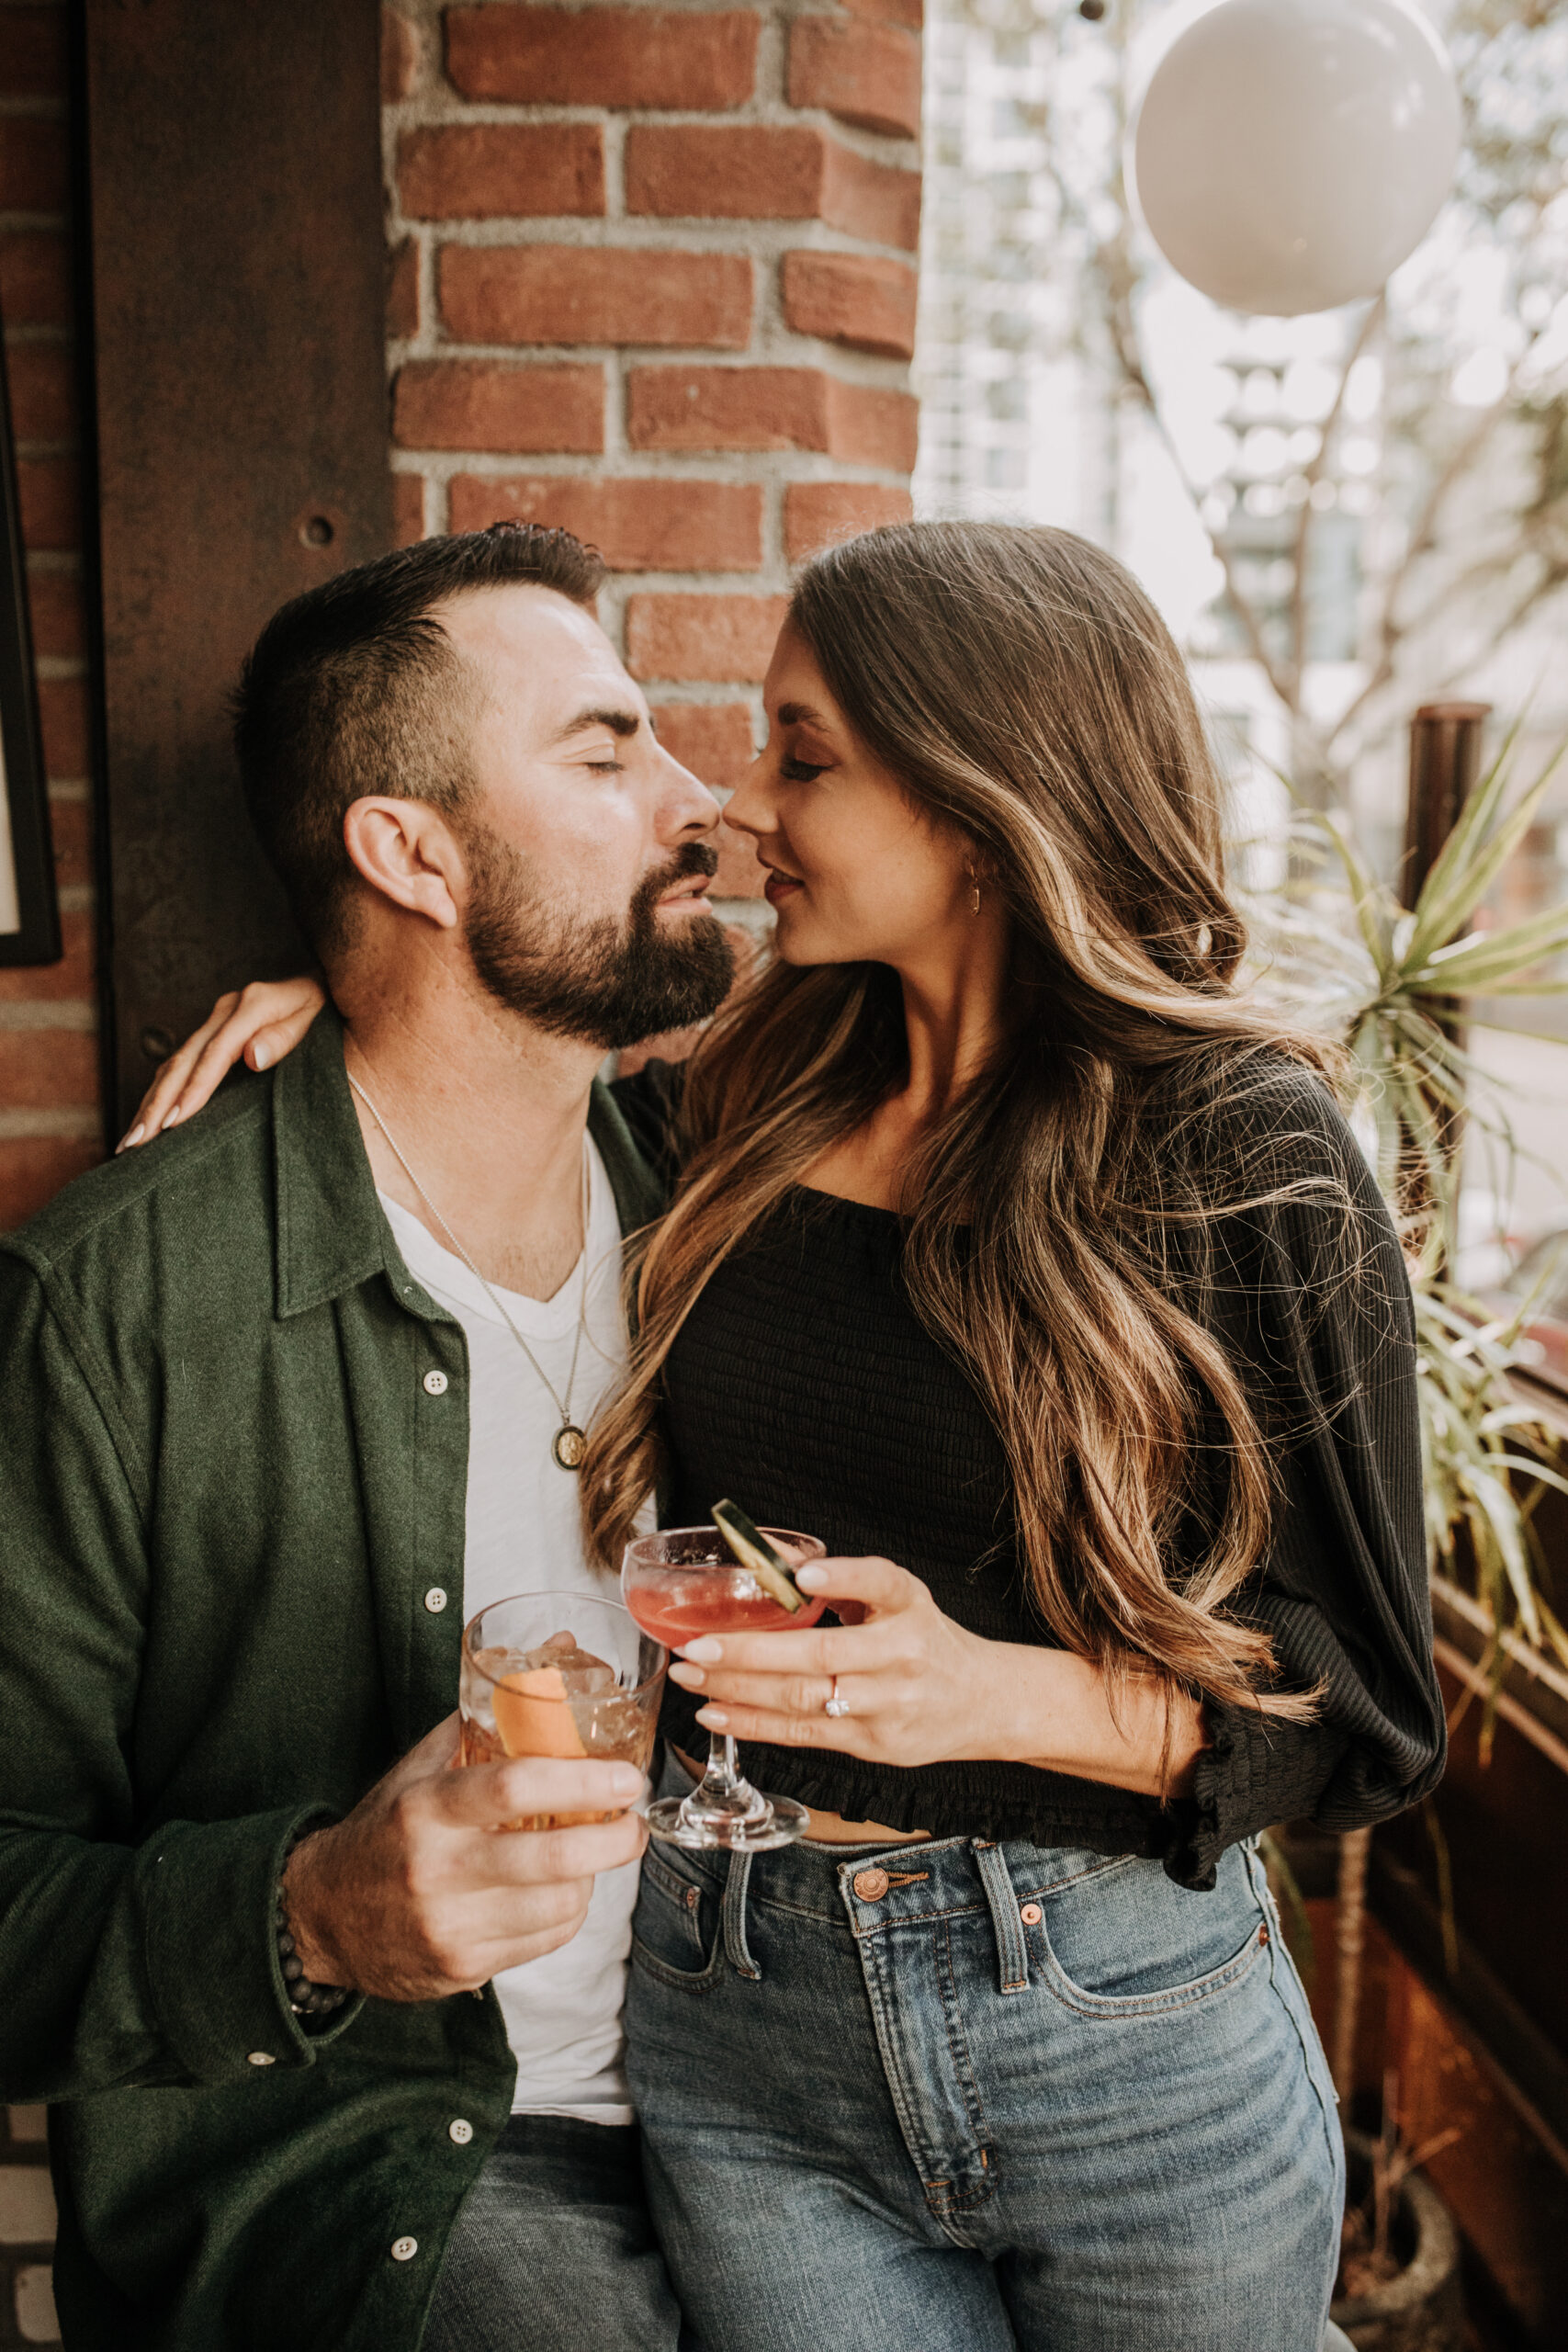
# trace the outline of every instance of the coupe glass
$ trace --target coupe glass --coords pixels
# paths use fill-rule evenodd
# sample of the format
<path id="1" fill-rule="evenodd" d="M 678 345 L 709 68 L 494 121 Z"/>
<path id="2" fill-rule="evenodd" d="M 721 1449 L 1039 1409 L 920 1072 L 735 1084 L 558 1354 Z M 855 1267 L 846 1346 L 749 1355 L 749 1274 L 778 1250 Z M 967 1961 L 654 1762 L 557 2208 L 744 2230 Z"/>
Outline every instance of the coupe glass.
<path id="1" fill-rule="evenodd" d="M 669 1654 L 617 1601 L 570 1590 L 509 1597 L 479 1611 L 464 1629 L 460 1667 L 460 1760 L 465 1766 L 520 1757 L 588 1758 L 633 1763 L 647 1780 Z M 512 1829 L 540 1829 L 615 1818 L 612 1813 L 525 1816 L 505 1825 Z"/>
<path id="2" fill-rule="evenodd" d="M 817 1623 L 827 1603 L 821 1596 L 803 1596 L 803 1607 L 792 1615 L 735 1558 L 716 1525 L 658 1532 L 628 1544 L 623 1559 L 622 1589 L 626 1606 L 646 1634 L 677 1650 L 703 1634 L 804 1629 Z M 740 1774 L 732 1736 L 714 1734 L 705 1779 L 688 1797 L 658 1801 L 648 1812 L 652 1835 L 688 1849 L 761 1851 L 795 1842 L 807 1828 L 807 1809 L 785 1798 L 768 1799 Z M 795 1566 L 823 1556 L 826 1547 L 819 1539 L 795 1532 L 770 1528 L 761 1531 Z"/>

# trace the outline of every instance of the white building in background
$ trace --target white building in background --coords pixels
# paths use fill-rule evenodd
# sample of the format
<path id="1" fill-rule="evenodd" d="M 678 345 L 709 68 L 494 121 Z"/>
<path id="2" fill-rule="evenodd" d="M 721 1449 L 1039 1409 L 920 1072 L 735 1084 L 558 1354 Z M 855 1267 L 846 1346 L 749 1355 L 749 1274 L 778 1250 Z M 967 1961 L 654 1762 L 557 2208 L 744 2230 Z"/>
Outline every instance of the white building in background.
<path id="1" fill-rule="evenodd" d="M 1095 196 L 1121 146 L 1120 62 L 1111 25 L 1081 22 L 1066 0 L 987 0 L 990 23 L 976 22 L 948 0 L 928 10 L 925 200 L 917 380 L 922 401 L 921 448 L 914 485 L 917 513 L 1058 524 L 1113 549 L 1146 585 L 1189 656 L 1235 796 L 1235 831 L 1275 844 L 1289 800 L 1277 775 L 1293 764 L 1289 719 L 1224 605 L 1221 548 L 1275 643 L 1296 576 L 1292 552 L 1303 502 L 1313 504 L 1308 571 L 1313 615 L 1303 690 L 1309 715 L 1332 722 L 1367 683 L 1368 578 L 1397 560 L 1406 526 L 1392 495 L 1403 458 L 1391 427 L 1376 338 L 1350 375 L 1331 458 L 1317 479 L 1313 464 L 1360 310 L 1290 321 L 1242 320 L 1220 311 L 1156 262 L 1142 280 L 1138 325 L 1170 445 L 1132 393 L 1082 288 L 1092 243 L 1115 233 L 1117 210 Z M 1568 665 L 1562 604 L 1546 608 L 1467 673 L 1464 623 L 1435 633 L 1410 665 L 1409 706 L 1444 688 L 1496 706 L 1500 723 L 1529 707 L 1524 775 L 1568 733 Z M 1498 398 L 1516 322 L 1501 299 L 1495 255 L 1463 252 L 1442 223 L 1394 283 L 1410 316 L 1423 304 L 1453 346 L 1446 396 L 1461 419 Z M 1403 841 L 1406 774 L 1405 715 L 1398 707 L 1354 762 L 1350 793 L 1359 832 L 1378 863 L 1392 872 Z M 1530 1093 L 1517 1108 L 1529 1144 L 1548 1164 L 1568 1168 L 1568 1087 L 1556 1048 L 1477 1037 L 1483 1055 Z M 1504 883 L 1510 915 L 1568 895 L 1568 762 L 1557 804 Z M 1447 531 L 1464 557 L 1515 497 L 1514 454 L 1503 440 L 1448 514 Z M 1527 1169 L 1522 1227 L 1552 1222 L 1553 1181 Z M 1521 1015 L 1568 1033 L 1567 999 Z M 1254 854 L 1251 878 L 1265 883 L 1282 860 L 1278 847 Z M 1550 333 L 1568 341 L 1568 287 Z"/>
<path id="2" fill-rule="evenodd" d="M 917 376 L 923 403 L 916 511 L 1061 524 L 1114 549 L 1147 586 L 1192 662 L 1254 826 L 1283 804 L 1271 772 L 1293 765 L 1287 719 L 1224 605 L 1220 548 L 1280 652 L 1301 508 L 1311 501 L 1306 706 L 1314 718 L 1337 717 L 1367 682 L 1367 578 L 1385 571 L 1405 529 L 1394 489 L 1401 452 L 1385 433 L 1383 371 L 1375 336 L 1350 376 L 1328 467 L 1313 478 L 1323 427 L 1362 308 L 1296 320 L 1243 320 L 1219 310 L 1141 249 L 1138 329 L 1171 446 L 1129 390 L 1083 287 L 1093 244 L 1115 235 L 1120 215 L 1102 191 L 1122 149 L 1122 57 L 1113 26 L 1131 16 L 1156 28 L 1164 6 L 1120 0 L 1104 23 L 1082 22 L 1067 0 L 988 0 L 984 24 L 951 0 L 938 0 L 928 19 L 925 209 Z M 1500 294 L 1495 253 L 1464 252 L 1442 223 L 1394 283 L 1411 317 L 1425 304 L 1454 343 L 1448 397 L 1461 417 L 1481 414 L 1507 377 L 1502 344 L 1517 328 Z M 1568 729 L 1568 679 L 1560 607 L 1515 635 L 1455 689 L 1511 714 L 1528 703 L 1540 749 Z M 1352 791 L 1359 829 L 1379 862 L 1391 866 L 1402 840 L 1404 752 L 1400 716 L 1356 759 Z M 1448 512 L 1449 533 L 1463 549 L 1511 500 L 1510 453 L 1496 443 L 1491 481 L 1471 482 Z M 1468 647 L 1459 623 L 1410 663 L 1412 706 L 1461 669 Z"/>

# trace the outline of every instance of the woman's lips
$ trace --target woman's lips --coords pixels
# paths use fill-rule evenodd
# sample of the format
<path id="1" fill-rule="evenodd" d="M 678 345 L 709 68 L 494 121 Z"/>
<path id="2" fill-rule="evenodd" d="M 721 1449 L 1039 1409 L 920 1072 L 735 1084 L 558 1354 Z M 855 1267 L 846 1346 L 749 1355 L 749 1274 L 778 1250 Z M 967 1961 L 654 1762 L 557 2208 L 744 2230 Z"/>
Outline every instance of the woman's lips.
<path id="1" fill-rule="evenodd" d="M 799 880 L 774 869 L 770 869 L 764 889 L 764 894 L 768 900 L 776 907 L 788 898 L 801 889 L 803 886 Z"/>

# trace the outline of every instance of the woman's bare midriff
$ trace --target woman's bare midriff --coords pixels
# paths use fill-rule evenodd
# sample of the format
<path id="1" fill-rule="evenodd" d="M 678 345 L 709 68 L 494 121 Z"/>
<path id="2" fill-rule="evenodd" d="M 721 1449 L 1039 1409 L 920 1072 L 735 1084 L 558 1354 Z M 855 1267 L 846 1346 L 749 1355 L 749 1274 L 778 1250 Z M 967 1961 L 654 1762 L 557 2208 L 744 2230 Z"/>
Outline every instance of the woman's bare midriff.
<path id="1" fill-rule="evenodd" d="M 886 1844 L 919 1841 L 928 1838 L 931 1833 L 921 1830 L 904 1832 L 876 1823 L 849 1821 L 833 1812 L 808 1808 L 807 1839 L 816 1842 L 863 1844 Z M 701 1781 L 703 1769 L 684 1752 L 675 1748 L 674 1754 L 694 1780 Z"/>

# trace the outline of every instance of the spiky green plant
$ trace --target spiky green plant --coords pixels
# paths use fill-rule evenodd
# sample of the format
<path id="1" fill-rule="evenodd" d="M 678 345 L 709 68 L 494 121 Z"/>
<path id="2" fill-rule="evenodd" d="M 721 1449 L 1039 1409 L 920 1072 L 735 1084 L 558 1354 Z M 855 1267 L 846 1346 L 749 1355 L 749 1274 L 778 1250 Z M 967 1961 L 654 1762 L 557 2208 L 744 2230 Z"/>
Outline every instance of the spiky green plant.
<path id="1" fill-rule="evenodd" d="M 1501 1320 L 1455 1282 L 1460 1160 L 1455 1145 L 1462 1119 L 1490 1132 L 1511 1156 L 1517 1148 L 1505 1099 L 1465 1046 L 1461 1024 L 1466 1000 L 1568 993 L 1568 982 L 1541 970 L 1568 947 L 1568 904 L 1501 927 L 1483 923 L 1483 902 L 1540 810 L 1551 768 L 1512 801 L 1508 783 L 1517 728 L 1473 791 L 1410 909 L 1377 876 L 1343 815 L 1301 812 L 1292 822 L 1291 879 L 1275 891 L 1241 894 L 1252 928 L 1258 988 L 1348 1046 L 1359 1081 L 1350 1114 L 1403 1235 L 1415 1288 L 1427 1534 L 1432 1565 L 1453 1563 L 1462 1537 L 1494 1632 L 1492 1674 L 1501 1681 L 1505 1632 L 1552 1649 L 1568 1665 L 1568 1633 L 1547 1599 L 1545 1567 L 1532 1538 L 1531 1511 L 1544 1487 L 1568 1493 L 1554 1429 L 1524 1400 L 1511 1376 L 1525 1360 L 1521 1336 L 1530 1302 Z"/>

